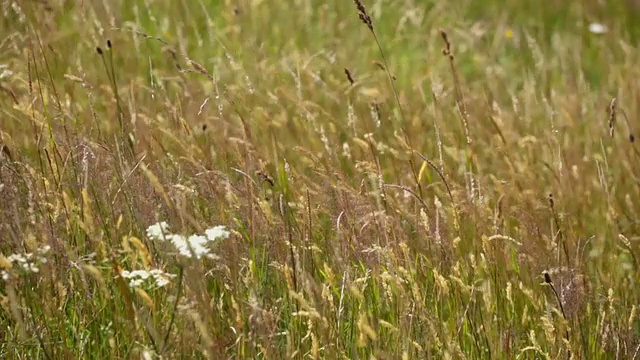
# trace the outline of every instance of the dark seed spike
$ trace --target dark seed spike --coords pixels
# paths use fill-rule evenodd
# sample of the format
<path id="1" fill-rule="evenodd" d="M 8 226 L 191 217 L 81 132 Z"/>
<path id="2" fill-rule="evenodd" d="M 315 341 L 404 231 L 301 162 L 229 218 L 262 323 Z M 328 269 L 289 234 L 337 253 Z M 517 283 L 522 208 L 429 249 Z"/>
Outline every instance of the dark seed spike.
<path id="1" fill-rule="evenodd" d="M 8 161 L 13 161 L 12 155 L 10 150 L 9 150 L 8 146 L 4 145 L 0 146 L 1 151 L 0 152 L 6 155 L 6 157 L 10 160 Z"/>
<path id="2" fill-rule="evenodd" d="M 96 50 L 99 55 L 103 55 L 103 50 L 99 47 L 97 47 Z"/>
<path id="3" fill-rule="evenodd" d="M 107 40 L 107 46 L 110 50 L 112 48 L 112 44 L 110 40 Z"/>
<path id="4" fill-rule="evenodd" d="M 616 119 L 616 98 L 612 98 L 612 99 L 609 106 L 609 119 L 608 123 L 609 127 L 610 135 L 612 138 L 614 135 L 614 127 Z"/>
<path id="5" fill-rule="evenodd" d="M 552 283 L 552 280 L 549 273 L 548 272 L 544 272 L 545 283 L 550 284 Z"/>
<path id="6" fill-rule="evenodd" d="M 349 82 L 353 85 L 355 82 L 350 72 L 347 68 L 344 68 L 344 71 L 346 75 Z"/>
<path id="7" fill-rule="evenodd" d="M 369 31 L 373 31 L 373 26 L 372 21 L 369 15 L 367 14 L 366 9 L 360 0 L 354 0 L 359 16 L 360 20 L 371 30 Z"/>
<path id="8" fill-rule="evenodd" d="M 445 30 L 443 29 L 439 29 L 439 31 L 444 43 L 445 43 L 445 46 L 443 50 L 443 55 L 447 56 L 451 55 L 451 44 L 448 38 L 448 36 Z"/>

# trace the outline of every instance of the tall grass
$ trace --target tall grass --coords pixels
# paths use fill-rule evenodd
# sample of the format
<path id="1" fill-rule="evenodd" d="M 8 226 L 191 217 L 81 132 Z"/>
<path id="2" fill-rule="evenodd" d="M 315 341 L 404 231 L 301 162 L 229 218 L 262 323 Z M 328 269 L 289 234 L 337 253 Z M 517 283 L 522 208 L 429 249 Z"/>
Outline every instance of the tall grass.
<path id="1" fill-rule="evenodd" d="M 127 358 L 158 359 L 224 358 L 531 359 L 634 359 L 640 357 L 639 289 L 640 267 L 640 153 L 635 138 L 640 100 L 639 7 L 634 0 L 612 4 L 562 1 L 539 6 L 519 1 L 354 1 L 135 1 L 33 2 L 9 1 L 2 4 L 0 55 L 0 355 L 6 359 Z M 589 32 L 589 23 L 607 25 L 603 34 Z"/>

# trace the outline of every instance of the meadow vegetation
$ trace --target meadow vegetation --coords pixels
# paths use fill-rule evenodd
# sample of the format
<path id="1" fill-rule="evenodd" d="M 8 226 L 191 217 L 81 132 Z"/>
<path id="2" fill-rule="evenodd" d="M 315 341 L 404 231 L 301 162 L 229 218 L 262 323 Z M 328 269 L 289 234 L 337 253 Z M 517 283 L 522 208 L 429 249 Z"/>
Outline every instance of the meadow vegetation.
<path id="1" fill-rule="evenodd" d="M 639 1 L 401 0 L 249 0 L 5 1 L 1 3 L 0 79 L 0 357 L 14 359 L 640 359 L 640 148 L 634 136 L 640 128 L 640 5 Z"/>

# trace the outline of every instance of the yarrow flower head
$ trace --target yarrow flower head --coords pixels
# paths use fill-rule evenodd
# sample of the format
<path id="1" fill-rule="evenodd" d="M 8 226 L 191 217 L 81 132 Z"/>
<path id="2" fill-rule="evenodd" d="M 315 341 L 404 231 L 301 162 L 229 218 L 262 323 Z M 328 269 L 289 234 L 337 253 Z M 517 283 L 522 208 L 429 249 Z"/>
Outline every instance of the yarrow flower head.
<path id="1" fill-rule="evenodd" d="M 219 239 L 228 238 L 230 234 L 224 226 L 217 226 L 210 228 L 205 231 L 205 235 L 201 235 L 195 234 L 187 237 L 179 234 L 173 234 L 169 232 L 169 225 L 165 222 L 159 222 L 148 227 L 147 232 L 147 237 L 152 240 L 159 241 L 166 241 L 172 243 L 181 255 L 188 257 L 194 257 L 198 259 L 205 257 L 213 259 L 218 258 L 207 245 Z"/>
<path id="2" fill-rule="evenodd" d="M 205 231 L 206 236 L 208 240 L 213 241 L 219 239 L 225 239 L 229 237 L 230 233 L 226 230 L 225 226 L 215 226 L 217 227 L 210 228 Z"/>
<path id="3" fill-rule="evenodd" d="M 121 277 L 129 281 L 129 286 L 133 288 L 137 287 L 141 287 L 148 280 L 152 280 L 155 287 L 163 287 L 170 283 L 170 280 L 177 276 L 174 274 L 164 272 L 158 269 L 154 269 L 149 271 L 143 270 L 135 270 L 131 271 L 123 270 L 120 274 Z"/>
<path id="4" fill-rule="evenodd" d="M 13 75 L 13 71 L 10 70 L 6 64 L 0 64 L 0 80 L 7 78 L 8 78 Z"/>
<path id="5" fill-rule="evenodd" d="M 8 281 L 12 276 L 11 269 L 13 269 L 24 274 L 37 273 L 40 271 L 40 265 L 47 262 L 46 254 L 50 251 L 51 247 L 48 245 L 44 245 L 32 253 L 15 253 L 7 257 L 6 256 L 7 263 L 4 270 L 0 271 L 0 276 L 4 281 Z"/>
<path id="6" fill-rule="evenodd" d="M 169 226 L 166 222 L 162 221 L 164 222 L 159 222 L 148 227 L 147 230 L 147 235 L 150 239 L 155 240 L 164 239 L 167 234 L 169 234 L 168 229 L 169 231 Z"/>
<path id="7" fill-rule="evenodd" d="M 590 32 L 594 34 L 603 34 L 608 32 L 608 29 L 606 25 L 599 23 L 590 23 L 588 27 Z"/>

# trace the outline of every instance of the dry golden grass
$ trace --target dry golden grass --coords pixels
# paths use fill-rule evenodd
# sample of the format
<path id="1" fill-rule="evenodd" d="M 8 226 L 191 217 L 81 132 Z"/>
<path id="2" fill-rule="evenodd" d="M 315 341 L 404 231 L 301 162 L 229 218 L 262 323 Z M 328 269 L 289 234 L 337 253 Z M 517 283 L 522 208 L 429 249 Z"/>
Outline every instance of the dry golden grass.
<path id="1" fill-rule="evenodd" d="M 636 359 L 640 350 L 640 323 L 638 319 L 640 154 L 635 138 L 640 100 L 639 12 L 633 1 L 612 4 L 561 1 L 543 6 L 515 1 L 290 1 L 86 1 L 77 3 L 51 0 L 36 2 L 9 1 L 2 4 L 0 52 L 0 354 L 3 358 L 214 359 L 232 358 L 421 359 Z M 592 23 L 606 25 L 599 35 L 588 29 Z"/>

